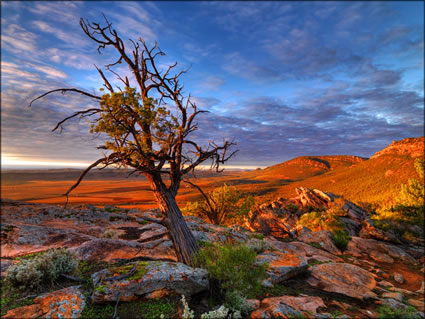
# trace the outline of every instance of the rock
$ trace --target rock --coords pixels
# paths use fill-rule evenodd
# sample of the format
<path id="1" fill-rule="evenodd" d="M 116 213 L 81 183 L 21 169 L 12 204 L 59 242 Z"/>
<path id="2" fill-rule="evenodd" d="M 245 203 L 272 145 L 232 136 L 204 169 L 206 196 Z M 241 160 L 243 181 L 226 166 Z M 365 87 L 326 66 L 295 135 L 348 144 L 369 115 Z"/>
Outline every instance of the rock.
<path id="1" fill-rule="evenodd" d="M 394 279 L 397 283 L 402 284 L 406 281 L 405 280 L 403 276 L 404 275 L 402 275 L 398 273 L 394 273 L 393 278 L 394 276 Z"/>
<path id="2" fill-rule="evenodd" d="M 425 310 L 424 301 L 422 300 L 412 299 L 408 299 L 408 303 L 413 306 L 418 310 L 422 312 L 424 312 Z"/>
<path id="3" fill-rule="evenodd" d="M 398 259 L 405 263 L 417 264 L 417 261 L 400 247 L 372 239 L 366 239 L 358 237 L 352 237 L 351 241 L 348 243 L 347 247 L 346 254 L 363 254 L 369 256 L 372 251 L 379 253 L 385 254 L 394 259 Z"/>
<path id="4" fill-rule="evenodd" d="M 278 304 L 284 304 L 292 308 L 297 311 L 304 312 L 316 313 L 318 308 L 322 307 L 326 307 L 323 301 L 320 297 L 310 296 L 281 296 L 279 297 L 275 297 L 263 299 L 261 303 L 262 308 L 270 308 L 275 306 Z"/>
<path id="5" fill-rule="evenodd" d="M 403 295 L 401 293 L 393 292 L 386 292 L 382 294 L 382 297 L 385 298 L 391 298 L 398 301 L 402 302 L 403 298 Z"/>
<path id="6" fill-rule="evenodd" d="M 384 299 L 382 304 L 391 308 L 400 309 L 404 309 L 408 306 L 403 303 L 391 298 L 387 298 L 385 299 Z"/>
<path id="7" fill-rule="evenodd" d="M 8 259 L 1 259 L 0 262 L 1 273 L 1 277 L 5 277 L 7 271 L 9 267 L 13 265 L 15 263 L 12 260 Z"/>
<path id="8" fill-rule="evenodd" d="M 248 305 L 249 305 L 252 310 L 250 311 L 254 311 L 260 308 L 261 301 L 256 299 L 247 299 L 246 301 Z"/>
<path id="9" fill-rule="evenodd" d="M 393 287 L 395 286 L 391 283 L 387 281 L 383 280 L 379 282 L 378 281 L 378 285 L 382 287 Z"/>
<path id="10" fill-rule="evenodd" d="M 97 239 L 86 242 L 77 248 L 73 249 L 79 259 L 86 260 L 99 260 L 110 261 L 114 259 L 129 259 L 137 257 L 142 257 L 155 258 L 159 260 L 166 260 L 177 261 L 174 249 L 170 240 L 161 238 L 150 242 L 142 243 L 131 241 L 112 239 Z"/>
<path id="11" fill-rule="evenodd" d="M 376 282 L 373 275 L 369 272 L 357 266 L 344 263 L 328 263 L 326 264 L 322 264 L 311 267 L 311 276 L 308 278 L 307 283 L 314 287 L 320 287 L 320 289 L 330 292 L 333 292 L 343 294 L 353 298 L 361 299 L 362 300 L 370 298 L 377 298 L 376 294 L 372 291 L 376 286 Z"/>
<path id="12" fill-rule="evenodd" d="M 267 251 L 256 257 L 256 263 L 261 264 L 268 263 L 268 268 L 267 273 L 272 283 L 278 283 L 300 274 L 306 271 L 308 267 L 307 261 L 304 257 L 296 255 L 292 253 L 285 253 L 278 251 Z"/>
<path id="13" fill-rule="evenodd" d="M 43 317 L 50 318 L 79 318 L 85 307 L 85 301 L 84 296 L 81 291 L 79 286 L 73 286 L 49 293 L 44 294 L 34 299 L 34 302 L 40 306 Z"/>
<path id="14" fill-rule="evenodd" d="M 271 299 L 273 298 L 267 298 L 262 301 L 262 308 L 251 313 L 251 319 L 283 319 L 301 317 L 302 313 L 295 310 L 291 307 L 282 302 L 282 303 L 269 304 L 268 308 L 264 305 L 263 309 L 263 304 L 265 300 Z"/>
<path id="15" fill-rule="evenodd" d="M 371 319 L 379 318 L 379 313 L 369 310 L 365 309 L 364 309 L 358 309 L 359 312 L 366 318 L 373 318 Z"/>
<path id="16" fill-rule="evenodd" d="M 330 203 L 335 199 L 335 195 L 329 193 L 325 193 L 319 190 L 315 189 L 312 190 L 305 187 L 295 188 L 297 195 L 297 201 L 298 199 L 303 207 L 311 207 L 320 209 L 324 208 L 328 208 Z"/>
<path id="17" fill-rule="evenodd" d="M 388 263 L 393 263 L 394 261 L 395 260 L 386 254 L 378 251 L 372 250 L 369 255 L 371 258 L 379 262 Z"/>
<path id="18" fill-rule="evenodd" d="M 425 281 L 422 281 L 422 284 L 420 289 L 416 291 L 418 292 L 416 293 L 423 294 L 424 294 L 425 290 Z"/>
<path id="19" fill-rule="evenodd" d="M 25 306 L 17 308 L 10 310 L 5 314 L 7 315 L 2 316 L 2 319 L 18 319 L 16 318 L 25 319 L 29 319 L 38 318 L 42 316 L 43 315 L 42 310 L 39 304 L 32 304 L 34 305 Z"/>
<path id="20" fill-rule="evenodd" d="M 297 238 L 299 240 L 305 243 L 318 243 L 322 249 L 330 253 L 335 254 L 341 254 L 341 252 L 335 245 L 333 241 L 333 236 L 331 232 L 326 230 L 325 230 L 314 232 L 304 230 L 301 233 Z"/>
<path id="21" fill-rule="evenodd" d="M 373 224 L 373 221 L 368 217 L 362 222 L 361 227 L 361 229 L 359 233 L 360 238 L 371 239 L 376 239 L 378 240 L 392 242 L 397 244 L 401 243 L 399 239 L 397 237 L 393 232 L 389 231 L 386 232 L 380 229 L 375 228 Z"/>
<path id="22" fill-rule="evenodd" d="M 165 289 L 188 297 L 205 290 L 209 288 L 208 275 L 207 270 L 196 268 L 192 268 L 182 263 L 166 262 L 139 262 L 136 272 L 128 278 L 124 279 L 111 281 L 106 279 L 115 276 L 119 276 L 127 273 L 133 268 L 136 263 L 130 263 L 123 266 L 105 269 L 92 275 L 92 279 L 95 284 L 95 289 L 92 298 L 93 302 L 100 303 L 115 301 L 128 301 L 135 300 L 140 296 L 152 293 L 152 292 Z"/>
<path id="23" fill-rule="evenodd" d="M 327 252 L 321 249 L 316 248 L 304 243 L 300 242 L 282 242 L 268 237 L 264 241 L 273 248 L 285 253 L 291 253 L 296 255 L 305 257 L 307 260 L 312 259 L 322 262 L 326 262 L 330 261 L 337 262 L 342 262 L 343 259 Z"/>

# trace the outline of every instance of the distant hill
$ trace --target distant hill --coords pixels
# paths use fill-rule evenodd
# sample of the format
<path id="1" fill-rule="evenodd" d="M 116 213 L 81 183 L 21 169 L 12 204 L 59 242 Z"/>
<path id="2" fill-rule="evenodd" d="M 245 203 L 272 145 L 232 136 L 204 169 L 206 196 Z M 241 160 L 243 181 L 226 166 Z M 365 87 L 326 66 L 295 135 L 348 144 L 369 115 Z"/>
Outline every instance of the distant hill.
<path id="1" fill-rule="evenodd" d="M 333 156 L 302 156 L 290 160 L 264 169 L 247 172 L 240 176 L 244 178 L 269 181 L 278 179 L 285 183 L 303 180 L 310 177 L 324 174 L 339 168 L 345 168 L 364 161 L 367 159 L 361 157 L 342 155 L 335 155 Z"/>
<path id="2" fill-rule="evenodd" d="M 410 138 L 399 141 L 395 141 L 387 147 L 373 155 L 370 159 L 361 161 L 352 165 L 341 165 L 318 176 L 314 176 L 280 187 L 276 192 L 277 195 L 288 198 L 295 196 L 295 187 L 304 186 L 342 195 L 351 201 L 376 203 L 389 201 L 400 192 L 400 185 L 407 182 L 409 178 L 418 178 L 414 166 L 414 162 L 417 157 L 424 156 L 424 137 L 418 138 Z"/>

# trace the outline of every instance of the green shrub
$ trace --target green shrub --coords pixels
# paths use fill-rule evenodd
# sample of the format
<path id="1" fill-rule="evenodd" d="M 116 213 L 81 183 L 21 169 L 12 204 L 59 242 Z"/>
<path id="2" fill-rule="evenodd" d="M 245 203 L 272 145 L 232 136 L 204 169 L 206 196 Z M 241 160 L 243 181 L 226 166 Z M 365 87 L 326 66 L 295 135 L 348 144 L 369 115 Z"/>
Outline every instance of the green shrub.
<path id="1" fill-rule="evenodd" d="M 222 245 L 214 244 L 209 244 L 200 249 L 195 259 L 196 265 L 205 269 L 209 272 L 210 279 L 218 281 L 223 297 L 226 293 L 235 292 L 243 296 L 250 298 L 254 298 L 261 293 L 261 281 L 266 278 L 266 273 L 267 265 L 258 265 L 255 263 L 257 254 L 254 251 L 243 245 L 238 245 L 234 246 L 227 244 Z"/>
<path id="2" fill-rule="evenodd" d="M 68 273 L 74 271 L 78 265 L 78 261 L 72 253 L 66 249 L 52 249 L 31 259 L 24 259 L 19 263 L 11 266 L 7 271 L 6 278 L 7 283 L 16 288 L 23 290 L 27 289 L 31 290 L 36 288 L 43 284 L 51 283 L 58 278 L 60 274 Z"/>
<path id="3" fill-rule="evenodd" d="M 284 208 L 286 210 L 292 213 L 296 213 L 298 211 L 299 207 L 298 205 L 291 203 L 287 204 Z"/>
<path id="4" fill-rule="evenodd" d="M 410 319 L 417 319 L 421 318 L 421 317 L 416 310 L 412 306 L 408 306 L 405 308 L 393 308 L 386 306 L 381 306 L 377 308 L 377 312 L 379 313 L 379 318 L 384 319 L 390 319 L 394 318 L 395 319 L 399 318 Z"/>
<path id="5" fill-rule="evenodd" d="M 103 238 L 107 238 L 114 239 L 118 238 L 118 234 L 115 230 L 111 229 L 106 229 L 108 230 L 105 230 L 103 234 Z"/>
<path id="6" fill-rule="evenodd" d="M 225 185 L 207 193 L 201 192 L 203 199 L 200 201 L 187 203 L 184 209 L 185 214 L 196 216 L 207 219 L 211 223 L 216 224 L 233 223 L 242 221 L 253 207 L 255 202 L 252 196 L 243 197 L 240 191 L 234 186 L 225 184 Z"/>
<path id="7" fill-rule="evenodd" d="M 344 230 L 344 224 L 340 221 L 339 216 L 332 211 L 327 212 L 325 211 L 311 211 L 313 212 L 306 213 L 301 216 L 297 223 L 299 225 L 305 226 L 313 231 L 328 230 L 332 231 L 340 230 Z"/>
<path id="8" fill-rule="evenodd" d="M 270 249 L 269 245 L 263 240 L 258 239 L 254 238 L 250 238 L 246 243 L 246 247 L 254 251 L 258 254 L 263 252 L 266 250 Z"/>
<path id="9" fill-rule="evenodd" d="M 337 248 L 338 248 L 342 251 L 346 250 L 348 244 L 351 239 L 351 238 L 345 230 L 336 230 L 333 232 L 334 236 L 333 241 Z"/>

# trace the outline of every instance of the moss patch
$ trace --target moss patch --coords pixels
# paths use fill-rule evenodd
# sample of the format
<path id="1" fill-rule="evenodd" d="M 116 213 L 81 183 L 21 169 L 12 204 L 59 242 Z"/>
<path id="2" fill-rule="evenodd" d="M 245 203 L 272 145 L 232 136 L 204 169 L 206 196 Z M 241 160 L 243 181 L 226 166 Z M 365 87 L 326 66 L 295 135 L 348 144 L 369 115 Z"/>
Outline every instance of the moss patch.
<path id="1" fill-rule="evenodd" d="M 131 280 L 135 280 L 139 279 L 145 275 L 146 273 L 146 267 L 150 264 L 147 262 L 139 262 L 136 271 L 128 278 L 126 279 Z M 130 264 L 126 265 L 114 267 L 109 268 L 109 272 L 110 271 L 116 275 L 124 275 L 128 273 L 133 269 L 134 265 L 135 264 Z"/>

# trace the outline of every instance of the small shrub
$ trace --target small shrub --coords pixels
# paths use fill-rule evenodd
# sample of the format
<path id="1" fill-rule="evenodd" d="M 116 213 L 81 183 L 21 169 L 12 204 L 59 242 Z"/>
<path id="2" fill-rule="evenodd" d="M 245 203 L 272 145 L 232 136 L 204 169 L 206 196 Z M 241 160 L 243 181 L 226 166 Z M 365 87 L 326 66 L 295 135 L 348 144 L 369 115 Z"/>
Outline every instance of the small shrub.
<path id="1" fill-rule="evenodd" d="M 58 278 L 60 274 L 72 272 L 77 268 L 78 262 L 74 255 L 66 249 L 53 249 L 37 256 L 31 259 L 24 259 L 19 263 L 11 266 L 8 270 L 6 276 L 6 281 L 12 286 L 23 290 L 27 289 L 31 290 L 36 288 L 43 284 L 51 283 Z"/>
<path id="2" fill-rule="evenodd" d="M 265 242 L 262 240 L 257 239 L 255 238 L 251 238 L 245 243 L 246 247 L 254 251 L 258 254 L 263 252 L 268 249 L 269 249 L 269 245 Z"/>
<path id="3" fill-rule="evenodd" d="M 339 216 L 332 211 L 327 212 L 325 211 L 311 211 L 313 212 L 303 214 L 296 224 L 304 226 L 314 231 L 327 230 L 333 231 L 338 230 L 344 230 L 344 224 L 339 220 Z"/>
<path id="4" fill-rule="evenodd" d="M 227 244 L 221 245 L 215 244 L 211 244 L 201 248 L 198 253 L 195 259 L 195 264 L 200 267 L 205 268 L 208 272 L 211 279 L 218 281 L 223 292 L 230 291 L 235 291 L 249 298 L 255 298 L 261 291 L 261 281 L 266 278 L 266 273 L 267 265 L 258 265 L 255 263 L 257 254 L 254 251 L 243 245 L 234 246 Z"/>
<path id="5" fill-rule="evenodd" d="M 287 204 L 284 208 L 286 210 L 290 212 L 291 213 L 296 213 L 298 211 L 299 207 L 298 205 L 291 203 Z"/>
<path id="6" fill-rule="evenodd" d="M 333 232 L 334 236 L 333 240 L 336 247 L 340 249 L 342 251 L 346 250 L 348 244 L 351 239 L 351 238 L 345 230 L 337 230 Z"/>
<path id="7" fill-rule="evenodd" d="M 114 239 L 118 238 L 118 234 L 115 230 L 111 229 L 107 229 L 109 230 L 105 230 L 103 234 L 103 238 L 109 238 Z"/>
<path id="8" fill-rule="evenodd" d="M 417 319 L 421 318 L 421 317 L 416 310 L 412 306 L 408 306 L 405 308 L 393 308 L 386 306 L 381 306 L 377 308 L 377 312 L 379 313 L 379 318 L 384 319 L 400 318 L 409 319 Z"/>

